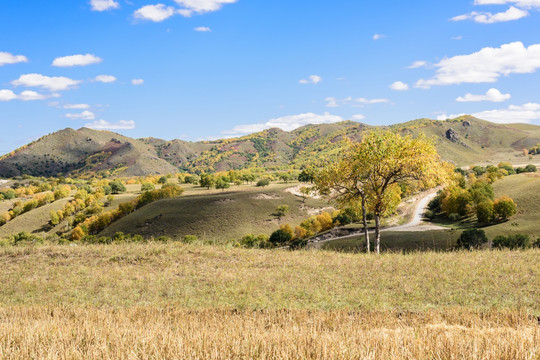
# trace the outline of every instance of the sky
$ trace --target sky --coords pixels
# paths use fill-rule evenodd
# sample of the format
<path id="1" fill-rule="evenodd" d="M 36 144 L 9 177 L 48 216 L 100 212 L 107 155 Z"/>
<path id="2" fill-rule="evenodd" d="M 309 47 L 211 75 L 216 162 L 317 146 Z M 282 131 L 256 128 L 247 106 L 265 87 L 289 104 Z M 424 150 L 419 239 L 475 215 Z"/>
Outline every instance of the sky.
<path id="1" fill-rule="evenodd" d="M 462 114 L 469 114 L 498 123 L 540 123 L 540 0 L 377 0 L 303 0 L 26 0 L 22 1 L 3 1 L 0 6 L 0 153 L 4 154 L 42 136 L 68 127 L 76 129 L 84 127 L 114 131 L 134 138 L 149 137 L 195 141 L 239 136 L 273 127 L 291 130 L 306 124 L 354 120 L 373 125 L 387 125 L 421 118 L 444 119 Z"/>

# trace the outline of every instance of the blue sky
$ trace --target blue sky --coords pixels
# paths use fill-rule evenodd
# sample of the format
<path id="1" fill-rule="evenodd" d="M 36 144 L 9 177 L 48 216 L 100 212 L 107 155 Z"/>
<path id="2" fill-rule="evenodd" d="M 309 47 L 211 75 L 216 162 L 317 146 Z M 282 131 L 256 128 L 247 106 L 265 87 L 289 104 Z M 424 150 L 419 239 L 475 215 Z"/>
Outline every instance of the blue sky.
<path id="1" fill-rule="evenodd" d="M 67 127 L 109 129 L 133 137 L 198 140 L 236 136 L 274 126 L 289 130 L 307 123 L 322 123 L 353 119 L 370 124 L 391 124 L 424 117 L 443 119 L 450 116 L 467 113 L 498 122 L 527 122 L 540 124 L 540 0 L 367 1 L 333 0 L 296 1 L 286 0 L 29 0 L 2 2 L 0 14 L 0 114 L 3 130 L 0 134 L 0 153 L 5 153 L 41 136 Z"/>

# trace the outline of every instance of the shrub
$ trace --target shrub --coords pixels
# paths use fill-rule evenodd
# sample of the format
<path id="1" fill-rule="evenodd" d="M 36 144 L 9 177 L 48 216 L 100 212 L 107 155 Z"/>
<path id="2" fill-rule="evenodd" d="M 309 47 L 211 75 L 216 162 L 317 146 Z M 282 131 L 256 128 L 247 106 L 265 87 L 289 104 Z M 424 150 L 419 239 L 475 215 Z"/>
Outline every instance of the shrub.
<path id="1" fill-rule="evenodd" d="M 12 189 L 7 189 L 9 190 L 2 191 L 1 194 L 2 194 L 4 199 L 7 200 L 11 200 L 16 198 L 16 192 Z"/>
<path id="2" fill-rule="evenodd" d="M 331 215 L 327 212 L 322 212 L 321 214 L 317 215 L 316 219 L 321 225 L 321 231 L 329 230 L 329 229 L 333 228 L 333 223 Z"/>
<path id="3" fill-rule="evenodd" d="M 223 192 L 226 188 L 227 190 L 230 186 L 230 183 L 223 177 L 221 177 L 217 179 L 215 183 L 215 188 L 217 189 L 221 189 Z"/>
<path id="4" fill-rule="evenodd" d="M 270 183 L 269 179 L 262 179 L 258 181 L 256 185 L 258 187 L 264 187 L 269 185 Z"/>
<path id="5" fill-rule="evenodd" d="M 187 235 L 183 237 L 183 242 L 187 244 L 191 244 L 197 241 L 198 240 L 197 236 L 193 235 Z"/>
<path id="6" fill-rule="evenodd" d="M 118 194 L 126 192 L 126 188 L 122 182 L 117 180 L 113 181 L 112 180 L 109 184 L 110 189 L 111 187 L 111 193 L 114 194 Z"/>
<path id="7" fill-rule="evenodd" d="M 168 178 L 165 176 L 163 176 L 159 178 L 158 183 L 161 184 L 166 184 L 168 182 Z"/>
<path id="8" fill-rule="evenodd" d="M 242 237 L 242 238 L 237 244 L 237 246 L 245 248 L 264 248 L 268 247 L 268 243 L 269 239 L 267 235 L 262 235 L 256 236 L 252 234 Z"/>
<path id="9" fill-rule="evenodd" d="M 537 167 L 534 165 L 530 164 L 526 166 L 525 169 L 528 172 L 537 172 Z"/>
<path id="10" fill-rule="evenodd" d="M 513 200 L 507 196 L 503 196 L 503 197 L 496 199 L 494 203 L 494 216 L 503 221 L 506 220 L 517 213 L 517 207 Z"/>
<path id="11" fill-rule="evenodd" d="M 487 237 L 484 230 L 479 229 L 470 229 L 463 232 L 458 240 L 457 245 L 459 248 L 472 250 L 471 249 L 479 248 L 484 245 L 488 243 Z"/>
<path id="12" fill-rule="evenodd" d="M 477 205 L 476 210 L 478 222 L 482 224 L 488 224 L 492 222 L 494 214 L 494 205 L 492 201 L 490 200 L 484 200 Z"/>
<path id="13" fill-rule="evenodd" d="M 513 249 L 528 249 L 532 247 L 533 243 L 528 235 L 522 234 L 517 234 L 513 235 L 510 235 L 507 237 L 500 235 L 494 238 L 493 243 L 493 247 L 500 248 L 500 249 L 504 248 Z"/>
<path id="14" fill-rule="evenodd" d="M 143 192 L 155 190 L 155 186 L 151 183 L 150 182 L 146 182 L 141 185 L 141 191 Z"/>
<path id="15" fill-rule="evenodd" d="M 289 206 L 287 205 L 279 205 L 276 209 L 276 215 L 279 219 L 280 218 L 286 215 L 289 211 Z"/>
<path id="16" fill-rule="evenodd" d="M 459 221 L 461 218 L 461 216 L 459 214 L 455 213 L 451 213 L 448 217 L 450 221 L 455 222 Z"/>
<path id="17" fill-rule="evenodd" d="M 277 246 L 286 244 L 292 240 L 292 235 L 288 232 L 282 229 L 281 229 L 274 231 L 271 235 L 269 239 L 270 243 Z"/>

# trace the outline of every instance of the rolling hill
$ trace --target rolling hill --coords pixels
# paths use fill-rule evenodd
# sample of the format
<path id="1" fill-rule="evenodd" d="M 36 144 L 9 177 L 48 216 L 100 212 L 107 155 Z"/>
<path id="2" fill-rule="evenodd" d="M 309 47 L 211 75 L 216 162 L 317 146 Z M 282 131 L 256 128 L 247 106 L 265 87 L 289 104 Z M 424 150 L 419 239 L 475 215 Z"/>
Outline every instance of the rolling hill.
<path id="1" fill-rule="evenodd" d="M 201 172 L 260 167 L 271 169 L 283 169 L 292 166 L 298 168 L 337 157 L 341 149 L 341 141 L 346 137 L 358 141 L 364 131 L 378 128 L 351 121 L 332 124 L 308 125 L 289 132 L 274 128 L 237 138 L 202 142 L 190 142 L 179 140 L 168 141 L 154 138 L 133 139 L 115 133 L 84 128 L 78 130 L 66 129 L 43 137 L 0 158 L 0 177 L 11 177 L 23 174 L 39 176 L 56 176 L 60 174 L 74 176 L 86 176 L 96 174 L 111 176 L 130 176 L 174 173 L 180 171 Z M 524 163 L 530 160 L 522 155 L 522 150 L 540 142 L 540 126 L 521 124 L 504 125 L 493 123 L 467 116 L 444 121 L 421 119 L 381 128 L 389 129 L 405 134 L 417 135 L 423 133 L 435 139 L 439 151 L 443 158 L 460 166 L 483 163 L 497 163 L 501 161 Z"/>

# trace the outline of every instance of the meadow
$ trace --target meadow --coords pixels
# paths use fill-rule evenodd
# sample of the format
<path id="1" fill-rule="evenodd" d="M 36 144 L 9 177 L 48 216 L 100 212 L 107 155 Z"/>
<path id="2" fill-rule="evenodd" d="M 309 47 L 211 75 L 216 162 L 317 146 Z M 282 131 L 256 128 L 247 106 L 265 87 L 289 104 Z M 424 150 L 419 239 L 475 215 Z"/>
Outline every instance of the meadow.
<path id="1" fill-rule="evenodd" d="M 124 359 L 243 358 L 273 359 L 277 358 L 450 359 L 537 359 L 540 355 L 540 284 L 539 251 L 424 252 L 375 256 L 319 251 L 253 250 L 216 246 L 150 243 L 121 245 L 6 247 L 0 249 L 0 359 L 77 359 L 120 358 Z"/>

